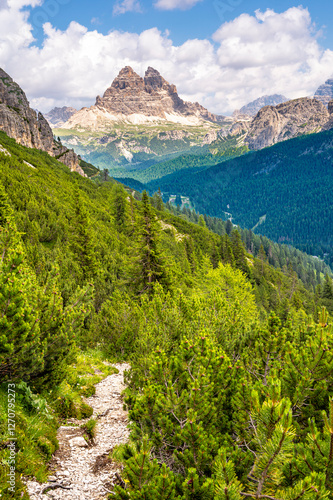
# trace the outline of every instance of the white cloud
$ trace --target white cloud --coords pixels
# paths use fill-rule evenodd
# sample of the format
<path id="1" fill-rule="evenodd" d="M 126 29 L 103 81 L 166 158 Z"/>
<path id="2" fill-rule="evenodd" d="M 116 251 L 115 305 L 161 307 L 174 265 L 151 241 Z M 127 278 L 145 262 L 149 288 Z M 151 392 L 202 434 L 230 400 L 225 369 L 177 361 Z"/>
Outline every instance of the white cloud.
<path id="1" fill-rule="evenodd" d="M 264 94 L 280 93 L 292 98 L 313 94 L 319 84 L 323 83 L 332 74 L 333 60 L 333 50 L 322 50 L 312 25 L 309 12 L 301 7 L 290 9 L 279 15 L 270 9 L 264 12 L 257 11 L 254 16 L 244 14 L 220 27 L 213 36 L 213 41 L 194 39 L 177 46 L 171 40 L 168 32 L 162 33 L 155 27 L 139 34 L 115 31 L 105 35 L 74 22 L 64 31 L 56 29 L 49 22 L 44 24 L 45 39 L 41 49 L 33 45 L 32 29 L 28 21 L 28 13 L 20 10 L 24 0 L 7 0 L 12 5 L 0 10 L 0 66 L 12 76 L 24 89 L 33 106 L 45 111 L 56 105 L 89 106 L 95 102 L 96 95 L 104 92 L 122 67 L 129 65 L 142 76 L 148 66 L 154 67 L 171 83 L 175 83 L 182 98 L 199 102 L 213 112 L 229 112 Z M 30 5 L 39 1 L 31 0 Z"/>
<path id="2" fill-rule="evenodd" d="M 114 6 L 113 9 L 113 15 L 119 15 L 123 14 L 127 12 L 142 12 L 141 6 L 139 1 L 137 0 L 124 0 L 120 1 L 117 1 Z"/>
<path id="3" fill-rule="evenodd" d="M 311 19 L 308 10 L 301 7 L 294 7 L 281 14 L 276 14 L 273 10 L 268 10 L 264 13 L 257 11 L 255 17 L 245 14 L 232 21 L 221 26 L 219 30 L 213 35 L 214 40 L 220 43 L 218 54 L 220 64 L 225 67 L 240 68 L 290 64 L 301 62 L 310 57 L 320 57 L 320 49 L 316 40 L 312 35 Z"/>
<path id="4" fill-rule="evenodd" d="M 173 10 L 177 9 L 182 10 L 187 10 L 191 8 L 195 5 L 202 0 L 157 0 L 154 4 L 154 5 L 157 9 L 164 10 Z"/>
<path id="5" fill-rule="evenodd" d="M 92 23 L 90 24 L 97 25 L 102 25 L 103 23 L 100 18 L 96 17 L 93 17 L 90 22 Z"/>

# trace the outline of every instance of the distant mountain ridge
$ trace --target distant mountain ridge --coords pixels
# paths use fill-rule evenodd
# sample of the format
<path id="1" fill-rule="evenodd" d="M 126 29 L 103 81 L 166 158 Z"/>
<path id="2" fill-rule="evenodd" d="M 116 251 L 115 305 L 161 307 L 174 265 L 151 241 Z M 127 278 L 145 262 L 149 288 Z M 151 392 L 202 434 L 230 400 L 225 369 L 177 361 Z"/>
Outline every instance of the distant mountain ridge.
<path id="1" fill-rule="evenodd" d="M 333 99 L 333 78 L 329 78 L 331 79 L 326 80 L 324 84 L 323 84 L 317 89 L 315 93 L 314 98 L 320 101 L 324 105 L 327 107 L 329 102 Z"/>
<path id="2" fill-rule="evenodd" d="M 51 128 L 55 128 L 60 127 L 74 114 L 78 111 L 76 109 L 72 107 L 65 106 L 60 108 L 58 107 L 53 108 L 50 112 L 45 114 L 44 116 L 47 120 L 48 121 Z"/>
<path id="3" fill-rule="evenodd" d="M 20 144 L 32 148 L 36 148 L 45 151 L 69 167 L 71 171 L 76 171 L 81 175 L 86 176 L 80 165 L 78 156 L 71 150 L 54 140 L 53 133 L 47 121 L 40 112 L 36 113 L 30 106 L 25 94 L 19 86 L 4 70 L 0 68 L 0 130 L 3 130 L 9 137 L 13 138 Z"/>
<path id="4" fill-rule="evenodd" d="M 276 94 L 272 95 L 264 95 L 242 107 L 238 110 L 234 110 L 233 116 L 237 118 L 238 116 L 242 115 L 255 116 L 260 110 L 262 108 L 266 106 L 275 106 L 289 100 L 284 95 Z"/>
<path id="5" fill-rule="evenodd" d="M 70 116 L 66 123 L 57 125 L 55 132 L 67 147 L 75 147 L 78 153 L 88 161 L 100 167 L 109 169 L 111 175 L 118 177 L 130 177 L 131 173 L 144 170 L 160 162 L 165 162 L 184 154 L 195 155 L 220 154 L 221 150 L 228 155 L 226 143 L 230 143 L 233 155 L 244 152 L 244 148 L 258 150 L 288 139 L 333 128 L 333 115 L 322 102 L 312 98 L 305 97 L 287 101 L 285 96 L 280 94 L 264 95 L 235 112 L 233 117 L 224 117 L 215 115 L 197 103 L 184 102 L 179 96 L 175 85 L 168 83 L 155 68 L 148 67 L 143 78 L 127 65 L 122 69 L 102 96 L 97 96 L 95 104 L 73 113 L 69 110 Z M 66 108 L 52 110 L 48 115 L 51 122 L 55 118 L 60 120 L 69 109 Z M 237 150 L 233 144 L 237 137 Z"/>

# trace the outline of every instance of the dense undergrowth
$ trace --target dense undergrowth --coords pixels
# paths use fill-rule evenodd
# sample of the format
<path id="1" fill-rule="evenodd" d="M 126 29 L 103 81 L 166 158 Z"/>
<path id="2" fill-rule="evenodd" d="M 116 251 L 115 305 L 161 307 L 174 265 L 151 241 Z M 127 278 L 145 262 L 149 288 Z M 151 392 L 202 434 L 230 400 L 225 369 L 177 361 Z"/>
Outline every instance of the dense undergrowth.
<path id="1" fill-rule="evenodd" d="M 294 270 L 291 262 L 270 264 L 272 253 L 261 245 L 257 254 L 246 251 L 241 234 L 226 223 L 219 234 L 210 231 L 203 216 L 194 223 L 167 210 L 159 196 L 138 196 L 114 182 L 82 178 L 42 152 L 21 147 L 0 132 L 0 143 L 10 154 L 0 153 L 0 369 L 1 391 L 1 474 L 6 474 L 8 453 L 8 438 L 5 413 L 8 384 L 17 385 L 17 488 L 15 494 L 6 498 L 21 498 L 22 484 L 20 477 L 33 474 L 41 481 L 47 477 L 46 463 L 56 446 L 55 434 L 59 419 L 91 417 L 91 410 L 82 403 L 81 397 L 91 395 L 98 380 L 93 368 L 109 373 L 101 358 L 131 362 L 126 400 L 133 423 L 131 444 L 116 452 L 117 459 L 125 462 L 125 488 L 117 488 L 117 498 L 150 499 L 238 499 L 245 496 L 274 499 L 291 498 L 321 499 L 329 497 L 331 459 L 327 445 L 333 424 L 327 424 L 324 432 L 322 411 L 328 412 L 332 386 L 331 329 L 323 305 L 332 310 L 333 286 L 328 269 L 305 258 L 296 261 L 300 269 L 305 262 L 304 275 L 314 279 L 299 280 L 301 269 Z M 321 449 L 319 466 L 310 465 L 310 473 L 299 457 L 311 453 L 313 444 Z M 263 483 L 258 494 L 254 492 L 253 483 Z M 86 432 L 94 433 L 93 421 Z"/>

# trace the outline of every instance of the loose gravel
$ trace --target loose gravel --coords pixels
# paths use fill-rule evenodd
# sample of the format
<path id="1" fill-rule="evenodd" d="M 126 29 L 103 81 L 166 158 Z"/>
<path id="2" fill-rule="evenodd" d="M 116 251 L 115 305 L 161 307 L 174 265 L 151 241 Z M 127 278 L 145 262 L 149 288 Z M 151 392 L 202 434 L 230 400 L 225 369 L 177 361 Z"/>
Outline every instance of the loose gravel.
<path id="1" fill-rule="evenodd" d="M 99 500 L 106 499 L 120 478 L 120 466 L 110 459 L 109 455 L 114 446 L 127 441 L 129 436 L 127 412 L 123 411 L 123 403 L 120 395 L 125 388 L 124 381 L 124 371 L 130 368 L 128 364 L 114 364 L 120 373 L 110 375 L 96 385 L 96 394 L 86 399 L 87 403 L 94 409 L 93 418 L 97 419 L 96 435 L 92 443 L 88 444 L 83 437 L 83 431 L 80 426 L 86 421 L 78 421 L 71 419 L 67 423 L 71 425 L 61 426 L 58 431 L 59 448 L 50 462 L 51 475 L 48 482 L 41 484 L 35 481 L 27 481 L 27 487 L 31 500 L 40 500 L 48 497 L 58 500 Z"/>

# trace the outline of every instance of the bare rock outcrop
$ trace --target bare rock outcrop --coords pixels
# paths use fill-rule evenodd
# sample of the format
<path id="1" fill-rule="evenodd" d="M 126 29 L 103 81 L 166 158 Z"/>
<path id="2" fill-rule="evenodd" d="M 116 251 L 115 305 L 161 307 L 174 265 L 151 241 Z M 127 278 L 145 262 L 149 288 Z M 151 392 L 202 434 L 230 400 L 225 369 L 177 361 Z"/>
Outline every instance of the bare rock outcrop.
<path id="1" fill-rule="evenodd" d="M 322 130 L 326 131 L 327 130 L 333 129 L 333 100 L 331 100 L 328 104 L 329 119 L 327 123 L 324 126 Z"/>
<path id="2" fill-rule="evenodd" d="M 2 130 L 9 136 L 13 138 L 20 144 L 27 147 L 39 149 L 45 151 L 49 154 L 65 164 L 73 171 L 77 171 L 81 175 L 86 176 L 80 166 L 78 157 L 73 150 L 69 150 L 54 140 L 52 131 L 48 122 L 40 112 L 37 112 L 31 108 L 24 92 L 19 86 L 5 71 L 0 68 L 0 130 Z"/>
<path id="3" fill-rule="evenodd" d="M 305 134 L 318 132 L 324 128 L 329 119 L 329 112 L 323 104 L 315 99 L 309 98 L 299 98 L 281 104 L 277 106 L 267 106 L 261 109 L 253 120 L 250 127 L 245 141 L 251 149 L 255 150 L 270 146 L 276 143 Z"/>
<path id="4" fill-rule="evenodd" d="M 216 122 L 220 121 L 224 118 L 211 113 L 198 103 L 185 102 L 178 95 L 176 86 L 167 82 L 155 68 L 148 67 L 143 79 L 130 67 L 126 65 L 120 72 L 106 91 L 103 96 L 97 96 L 95 105 L 88 108 L 84 108 L 71 117 L 65 127 L 69 128 L 79 125 L 84 126 L 88 116 L 91 123 L 95 122 L 122 118 L 132 120 L 136 117 L 141 117 L 141 122 L 150 119 L 173 121 L 184 119 L 192 119 Z"/>

